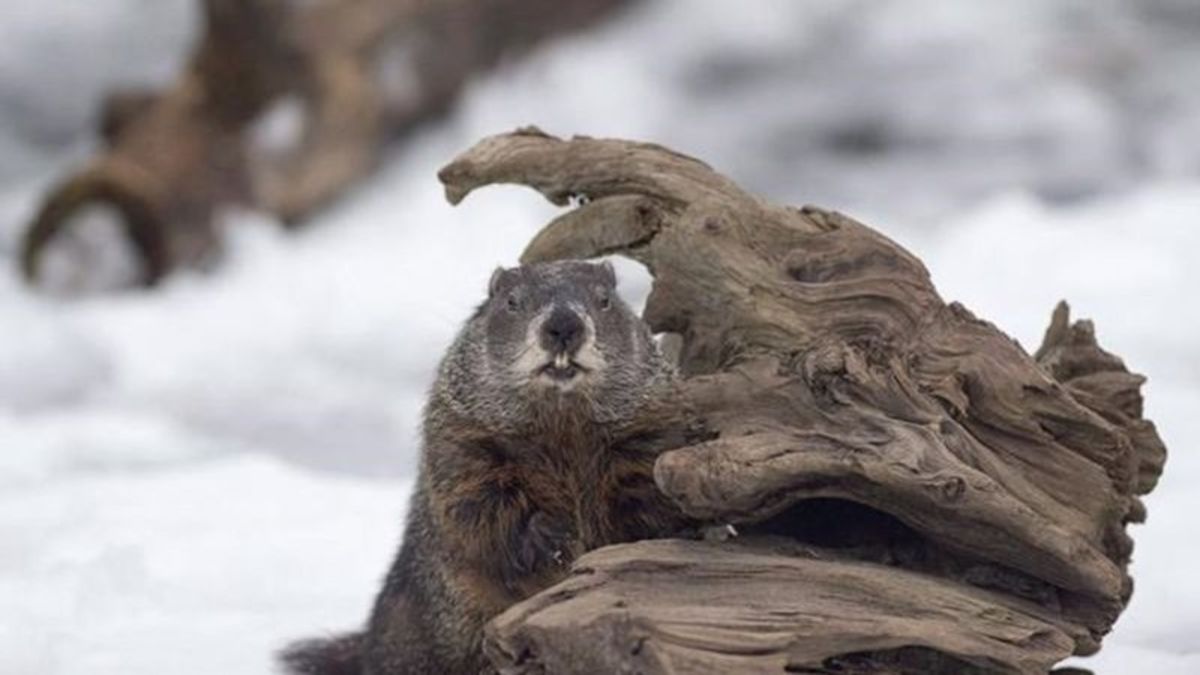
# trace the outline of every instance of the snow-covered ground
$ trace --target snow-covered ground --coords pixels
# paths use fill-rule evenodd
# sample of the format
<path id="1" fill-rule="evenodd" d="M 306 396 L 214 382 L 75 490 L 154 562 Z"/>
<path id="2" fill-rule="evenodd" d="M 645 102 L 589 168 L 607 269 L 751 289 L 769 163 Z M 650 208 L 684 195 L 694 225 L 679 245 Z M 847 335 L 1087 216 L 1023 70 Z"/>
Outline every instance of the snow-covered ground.
<path id="1" fill-rule="evenodd" d="M 664 0 L 634 11 L 604 29 L 545 48 L 528 61 L 477 81 L 452 117 L 403 146 L 372 182 L 299 235 L 287 236 L 258 214 L 230 214 L 231 258 L 211 276 L 179 276 L 157 291 L 69 302 L 32 295 L 6 270 L 0 282 L 0 674 L 269 673 L 271 652 L 292 638 L 352 627 L 362 620 L 399 535 L 415 450 L 419 407 L 435 361 L 497 264 L 509 264 L 554 209 L 527 191 L 493 188 L 452 209 L 442 200 L 435 169 L 479 136 L 533 122 L 553 132 L 650 138 L 699 155 L 752 188 L 791 203 L 814 201 L 846 210 L 896 237 L 927 261 L 945 298 L 960 300 L 1034 348 L 1059 297 L 1096 322 L 1102 343 L 1149 377 L 1147 409 L 1172 451 L 1163 483 L 1149 499 L 1150 523 L 1136 529 L 1135 601 L 1091 666 L 1102 675 L 1200 673 L 1200 579 L 1189 570 L 1200 551 L 1200 492 L 1188 488 L 1200 480 L 1200 312 L 1200 64 L 1199 17 L 1184 0 L 928 3 L 917 0 L 750 2 L 732 18 L 718 0 Z M 187 0 L 0 1 L 0 262 L 8 269 L 15 235 L 48 177 L 86 152 L 89 105 L 110 84 L 168 78 L 191 26 Z M 628 296 L 644 295 L 646 275 L 630 264 L 622 268 Z"/>

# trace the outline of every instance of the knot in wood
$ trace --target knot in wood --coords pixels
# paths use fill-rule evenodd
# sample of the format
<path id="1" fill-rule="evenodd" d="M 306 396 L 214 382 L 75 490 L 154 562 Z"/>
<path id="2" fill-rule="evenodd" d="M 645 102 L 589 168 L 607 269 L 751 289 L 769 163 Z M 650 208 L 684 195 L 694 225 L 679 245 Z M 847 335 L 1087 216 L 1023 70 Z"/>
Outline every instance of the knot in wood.
<path id="1" fill-rule="evenodd" d="M 801 356 L 800 360 L 803 365 L 804 378 L 811 383 L 833 376 L 839 376 L 846 374 L 846 351 L 841 345 L 825 344 L 816 347 L 808 351 Z"/>
<path id="2" fill-rule="evenodd" d="M 961 477 L 957 476 L 953 476 L 941 481 L 939 488 L 942 498 L 948 502 L 954 502 L 960 499 L 966 490 L 966 481 Z"/>

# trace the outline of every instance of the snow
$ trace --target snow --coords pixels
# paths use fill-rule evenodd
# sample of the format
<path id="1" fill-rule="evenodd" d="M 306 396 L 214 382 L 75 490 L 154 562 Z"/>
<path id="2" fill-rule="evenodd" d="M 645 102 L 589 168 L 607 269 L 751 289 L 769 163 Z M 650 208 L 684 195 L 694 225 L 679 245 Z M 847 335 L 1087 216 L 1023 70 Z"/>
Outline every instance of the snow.
<path id="1" fill-rule="evenodd" d="M 732 20 L 718 0 L 664 0 L 636 9 L 602 29 L 540 50 L 530 60 L 476 81 L 452 116 L 398 149 L 379 175 L 299 235 L 285 235 L 261 213 L 228 213 L 229 259 L 211 275 L 178 275 L 157 291 L 67 301 L 29 292 L 8 272 L 0 280 L 0 673 L 268 673 L 271 653 L 293 638 L 352 628 L 361 622 L 398 539 L 415 457 L 419 411 L 437 357 L 481 293 L 495 264 L 512 264 L 526 241 L 556 210 L 529 191 L 491 188 L 449 208 L 433 173 L 479 136 L 535 122 L 551 132 L 640 137 L 687 150 L 775 200 L 836 206 L 893 235 L 927 261 L 939 289 L 1035 349 L 1056 301 L 1069 298 L 1076 316 L 1095 318 L 1101 343 L 1149 376 L 1147 408 L 1172 452 L 1162 484 L 1148 500 L 1150 521 L 1135 530 L 1135 599 L 1092 666 L 1100 673 L 1200 673 L 1200 582 L 1189 569 L 1200 548 L 1191 515 L 1200 510 L 1200 460 L 1190 447 L 1200 441 L 1200 271 L 1192 260 L 1200 246 L 1200 87 L 1179 86 L 1200 76 L 1197 13 L 1182 0 L 940 3 L 936 7 L 918 1 L 751 3 Z M 85 155 L 95 97 L 117 84 L 166 82 L 194 28 L 187 0 L 110 0 L 106 3 L 0 1 L 0 258 L 9 269 L 15 237 L 46 181 Z M 626 296 L 644 298 L 648 277 L 634 264 L 619 267 Z"/>
<path id="2" fill-rule="evenodd" d="M 286 467 L 270 459 L 242 457 L 175 467 L 151 473 L 118 473 L 65 478 L 35 490 L 18 489 L 0 494 L 0 591 L 6 599 L 4 621 L 0 625 L 0 673 L 156 673 L 271 672 L 271 655 L 287 641 L 330 622 L 332 627 L 355 625 L 369 603 L 380 564 L 393 548 L 404 487 L 324 476 Z"/>
<path id="3" fill-rule="evenodd" d="M 189 0 L 104 0 L 103 5 L 79 0 L 0 0 L 0 131 L 0 180 L 15 181 L 41 176 L 48 167 L 47 156 L 57 155 L 65 144 L 87 147 L 98 100 L 117 87 L 139 88 L 165 82 L 177 71 L 185 53 L 180 48 L 191 36 L 194 3 Z M 82 156 L 77 150 L 71 157 Z"/>

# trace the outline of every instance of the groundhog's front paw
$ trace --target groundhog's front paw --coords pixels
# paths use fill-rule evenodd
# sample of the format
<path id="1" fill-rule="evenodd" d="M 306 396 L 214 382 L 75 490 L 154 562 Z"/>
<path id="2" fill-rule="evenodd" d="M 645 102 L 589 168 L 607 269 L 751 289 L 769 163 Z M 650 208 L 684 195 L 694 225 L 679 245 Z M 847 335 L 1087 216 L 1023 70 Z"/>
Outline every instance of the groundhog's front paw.
<path id="1" fill-rule="evenodd" d="M 568 522 L 553 517 L 542 511 L 537 511 L 530 516 L 521 531 L 516 542 L 514 559 L 516 572 L 521 575 L 526 575 L 541 569 L 566 565 L 569 561 L 568 554 L 573 536 L 573 531 Z"/>

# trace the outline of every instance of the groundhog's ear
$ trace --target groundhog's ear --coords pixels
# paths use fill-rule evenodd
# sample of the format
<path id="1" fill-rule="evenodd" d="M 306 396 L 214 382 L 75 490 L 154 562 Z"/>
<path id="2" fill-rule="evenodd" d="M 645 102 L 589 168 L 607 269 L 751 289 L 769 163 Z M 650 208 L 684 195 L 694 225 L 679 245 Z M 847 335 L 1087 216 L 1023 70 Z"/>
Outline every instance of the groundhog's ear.
<path id="1" fill-rule="evenodd" d="M 616 279 L 614 266 L 612 264 L 610 260 L 603 260 L 598 266 L 602 276 L 607 284 L 611 287 L 615 289 L 616 285 Z"/>
<path id="2" fill-rule="evenodd" d="M 488 295 L 489 299 L 495 295 L 499 288 L 500 283 L 503 276 L 507 270 L 502 267 L 497 267 L 493 272 L 490 278 L 488 286 Z"/>

